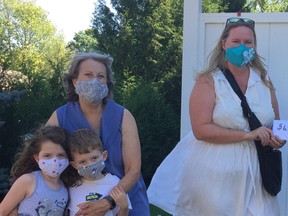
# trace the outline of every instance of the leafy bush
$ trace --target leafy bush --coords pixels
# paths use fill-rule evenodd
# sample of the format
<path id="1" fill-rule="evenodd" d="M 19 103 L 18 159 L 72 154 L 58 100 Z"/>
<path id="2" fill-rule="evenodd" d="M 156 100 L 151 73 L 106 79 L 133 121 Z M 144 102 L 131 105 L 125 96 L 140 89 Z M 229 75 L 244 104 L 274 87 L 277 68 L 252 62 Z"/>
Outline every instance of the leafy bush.
<path id="1" fill-rule="evenodd" d="M 9 169 L 7 168 L 0 168 L 0 203 L 8 191 L 10 187 L 9 178 Z"/>
<path id="2" fill-rule="evenodd" d="M 142 174 L 147 185 L 149 185 L 152 177 L 157 168 L 166 156 L 173 148 L 179 140 L 179 128 L 180 124 L 178 115 L 174 111 L 170 105 L 166 103 L 163 97 L 159 93 L 158 88 L 151 84 L 139 84 L 131 94 L 129 100 L 127 100 L 125 105 L 135 117 L 137 124 L 141 143 L 142 157 Z"/>

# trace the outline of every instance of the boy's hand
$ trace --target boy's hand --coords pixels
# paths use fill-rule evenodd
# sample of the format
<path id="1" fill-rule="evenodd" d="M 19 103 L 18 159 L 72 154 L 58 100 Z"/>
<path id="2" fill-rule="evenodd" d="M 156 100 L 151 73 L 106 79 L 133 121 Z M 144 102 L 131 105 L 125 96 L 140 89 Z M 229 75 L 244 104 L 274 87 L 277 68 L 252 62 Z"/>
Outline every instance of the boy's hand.
<path id="1" fill-rule="evenodd" d="M 109 211 L 110 205 L 107 200 L 95 200 L 91 202 L 87 202 L 79 204 L 78 206 L 80 209 L 76 214 L 76 216 L 82 215 L 91 216 L 96 216 L 94 215 L 100 216 L 104 216 L 107 211 Z"/>
<path id="2" fill-rule="evenodd" d="M 128 209 L 128 201 L 127 196 L 125 192 L 122 188 L 122 187 L 118 185 L 114 187 L 110 193 L 110 195 L 114 200 L 116 204 L 121 208 L 119 209 Z"/>

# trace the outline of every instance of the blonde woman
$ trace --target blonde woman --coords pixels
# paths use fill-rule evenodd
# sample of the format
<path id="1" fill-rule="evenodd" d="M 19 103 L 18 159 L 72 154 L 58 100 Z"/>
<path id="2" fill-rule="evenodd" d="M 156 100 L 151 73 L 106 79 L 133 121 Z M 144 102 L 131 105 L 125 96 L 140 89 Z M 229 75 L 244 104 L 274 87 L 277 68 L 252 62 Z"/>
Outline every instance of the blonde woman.
<path id="1" fill-rule="evenodd" d="M 261 140 L 263 145 L 268 145 L 274 148 L 281 148 L 286 142 L 273 135 L 271 128 L 274 119 L 279 119 L 279 113 L 277 101 L 273 86 L 256 50 L 256 36 L 254 28 L 255 24 L 253 20 L 238 17 L 228 19 L 226 25 L 217 45 L 211 55 L 208 68 L 199 75 L 191 93 L 189 107 L 192 132 L 180 141 L 176 147 L 161 164 L 154 176 L 148 190 L 148 195 L 150 202 L 177 216 L 262 216 L 266 215 L 273 216 L 280 216 L 277 199 L 266 192 L 262 185 L 257 153 L 254 140 Z M 235 78 L 241 90 L 245 94 L 250 107 L 264 126 L 251 131 L 248 123 L 242 112 L 241 101 L 230 85 L 223 73 L 224 69 L 229 69 Z M 170 168 L 170 172 L 166 171 Z"/>

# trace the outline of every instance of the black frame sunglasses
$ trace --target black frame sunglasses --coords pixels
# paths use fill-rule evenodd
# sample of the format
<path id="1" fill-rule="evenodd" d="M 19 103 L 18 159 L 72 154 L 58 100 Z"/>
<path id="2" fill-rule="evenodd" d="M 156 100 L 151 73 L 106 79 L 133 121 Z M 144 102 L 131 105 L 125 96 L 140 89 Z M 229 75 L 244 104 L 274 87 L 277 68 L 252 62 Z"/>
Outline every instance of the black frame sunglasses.
<path id="1" fill-rule="evenodd" d="M 226 22 L 225 28 L 226 28 L 228 24 L 233 23 L 241 22 L 245 24 L 247 24 L 253 28 L 254 30 L 255 25 L 255 21 L 252 20 L 247 18 L 231 17 L 233 18 L 228 18 Z"/>

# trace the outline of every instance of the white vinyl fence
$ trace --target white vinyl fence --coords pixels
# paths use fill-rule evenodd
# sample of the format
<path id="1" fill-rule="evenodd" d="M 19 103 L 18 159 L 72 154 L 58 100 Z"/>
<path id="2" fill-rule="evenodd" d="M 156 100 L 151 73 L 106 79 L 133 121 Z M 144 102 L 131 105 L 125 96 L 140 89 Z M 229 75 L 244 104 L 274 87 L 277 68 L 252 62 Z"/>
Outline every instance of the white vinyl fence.
<path id="1" fill-rule="evenodd" d="M 184 137 L 191 129 L 189 115 L 189 96 L 194 83 L 194 78 L 196 73 L 203 69 L 207 61 L 208 56 L 216 44 L 225 25 L 227 17 L 236 17 L 237 13 L 217 13 L 207 14 L 201 13 L 201 1 L 193 0 L 184 0 L 184 22 L 183 45 L 182 85 L 181 116 L 181 137 Z M 276 94 L 278 101 L 280 112 L 280 116 L 282 120 L 288 120 L 288 93 L 287 89 L 288 79 L 288 13 L 242 13 L 240 17 L 247 17 L 257 22 L 255 27 L 257 38 L 257 51 L 263 58 L 270 77 L 276 89 Z M 288 144 L 282 148 L 283 166 L 283 171 L 282 190 L 278 195 L 281 211 L 281 216 L 288 215 L 287 183 L 288 155 Z"/>

